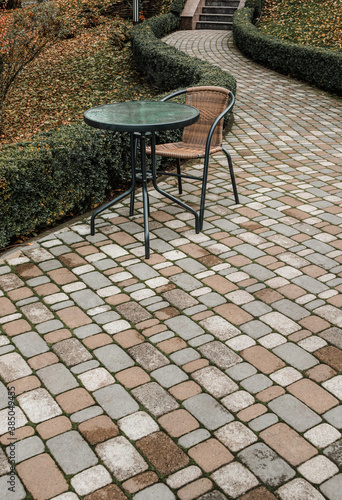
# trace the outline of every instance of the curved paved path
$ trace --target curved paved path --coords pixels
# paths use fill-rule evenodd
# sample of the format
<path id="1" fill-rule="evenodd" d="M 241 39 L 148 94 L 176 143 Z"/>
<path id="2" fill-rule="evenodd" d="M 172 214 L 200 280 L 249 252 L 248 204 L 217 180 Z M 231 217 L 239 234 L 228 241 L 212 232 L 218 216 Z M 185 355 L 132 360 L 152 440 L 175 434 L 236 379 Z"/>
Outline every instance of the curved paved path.
<path id="1" fill-rule="evenodd" d="M 89 219 L 73 221 L 34 241 L 32 245 L 5 256 L 0 263 L 0 440 L 4 451 L 0 451 L 0 489 L 3 498 L 17 500 L 28 498 L 64 500 L 179 499 L 222 500 L 229 497 L 244 500 L 339 500 L 342 486 L 341 462 L 342 392 L 341 360 L 342 334 L 342 244 L 341 99 L 277 74 L 246 60 L 234 49 L 229 32 L 175 32 L 165 40 L 191 54 L 210 60 L 233 73 L 239 82 L 234 124 L 226 139 L 233 157 L 242 204 L 234 205 L 224 157 L 218 154 L 211 163 L 206 220 L 203 233 L 195 235 L 192 216 L 151 191 L 151 259 L 144 261 L 142 203 L 137 202 L 137 214 L 129 219 L 127 200 L 101 215 L 94 238 L 89 235 Z M 199 191 L 194 182 L 186 182 L 184 199 L 197 204 Z M 17 462 L 17 476 L 13 476 L 6 452 Z M 15 414 L 15 430 L 8 432 L 8 416 Z M 172 179 L 163 186 L 175 190 Z M 18 398 L 13 411 L 13 393 Z"/>

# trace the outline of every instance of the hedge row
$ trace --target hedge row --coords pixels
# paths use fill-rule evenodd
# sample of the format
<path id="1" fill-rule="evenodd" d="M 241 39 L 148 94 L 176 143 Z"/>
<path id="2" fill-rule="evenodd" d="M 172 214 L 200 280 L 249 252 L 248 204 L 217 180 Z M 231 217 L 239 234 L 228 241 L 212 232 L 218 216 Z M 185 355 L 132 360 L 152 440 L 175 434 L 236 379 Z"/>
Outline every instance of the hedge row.
<path id="1" fill-rule="evenodd" d="M 256 62 L 279 72 L 309 83 L 328 91 L 342 95 L 342 54 L 331 50 L 292 43 L 260 32 L 253 23 L 253 19 L 259 16 L 264 0 L 247 0 L 245 8 L 236 11 L 233 18 L 233 35 L 235 44 L 243 54 Z"/>
<path id="2" fill-rule="evenodd" d="M 67 216 L 81 214 L 100 203 L 114 190 L 127 180 L 130 171 L 129 140 L 127 134 L 102 132 L 81 123 L 67 126 L 45 133 L 37 135 L 33 140 L 3 146 L 0 153 L 0 249 L 4 248 L 18 237 L 32 234 L 35 230 L 45 228 L 54 224 Z M 230 75 L 207 63 L 189 57 L 157 39 L 171 31 L 179 28 L 180 16 L 185 0 L 173 0 L 169 14 L 152 18 L 133 29 L 132 38 L 133 52 L 138 66 L 161 91 L 172 91 L 184 86 L 201 85 L 219 85 L 229 88 L 235 92 L 235 80 Z M 161 140 L 172 140 L 176 137 L 174 132 L 165 132 Z"/>

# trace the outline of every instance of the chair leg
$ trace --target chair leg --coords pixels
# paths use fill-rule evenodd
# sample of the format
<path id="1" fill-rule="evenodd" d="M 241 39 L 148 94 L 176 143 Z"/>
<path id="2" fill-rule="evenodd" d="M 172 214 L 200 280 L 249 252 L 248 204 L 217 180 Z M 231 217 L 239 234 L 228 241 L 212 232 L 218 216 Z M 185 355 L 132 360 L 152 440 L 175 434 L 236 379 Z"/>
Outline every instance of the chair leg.
<path id="1" fill-rule="evenodd" d="M 180 163 L 180 159 L 177 160 L 177 165 L 178 183 L 178 188 L 179 194 L 182 194 L 182 183 L 181 172 Z"/>
<path id="2" fill-rule="evenodd" d="M 238 194 L 237 189 L 235 178 L 232 161 L 229 153 L 223 146 L 222 149 L 226 156 L 227 157 L 230 174 L 232 184 L 234 195 L 235 200 L 236 204 L 239 204 L 239 198 Z"/>
<path id="3" fill-rule="evenodd" d="M 208 172 L 209 162 L 209 155 L 207 155 L 204 160 L 203 174 L 202 181 L 202 188 L 200 204 L 199 225 L 200 231 L 202 231 L 203 227 L 204 216 L 205 204 L 206 193 L 207 183 Z"/>

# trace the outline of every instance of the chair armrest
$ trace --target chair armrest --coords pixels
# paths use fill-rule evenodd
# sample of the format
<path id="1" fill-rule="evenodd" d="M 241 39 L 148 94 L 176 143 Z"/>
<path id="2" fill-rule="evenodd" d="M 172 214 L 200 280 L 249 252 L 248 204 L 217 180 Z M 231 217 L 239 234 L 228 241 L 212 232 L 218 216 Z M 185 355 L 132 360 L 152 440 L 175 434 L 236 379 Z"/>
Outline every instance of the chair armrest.
<path id="1" fill-rule="evenodd" d="M 166 101 L 172 98 L 187 92 L 187 89 L 184 89 L 180 90 L 170 94 L 165 97 L 160 100 L 162 101 Z"/>

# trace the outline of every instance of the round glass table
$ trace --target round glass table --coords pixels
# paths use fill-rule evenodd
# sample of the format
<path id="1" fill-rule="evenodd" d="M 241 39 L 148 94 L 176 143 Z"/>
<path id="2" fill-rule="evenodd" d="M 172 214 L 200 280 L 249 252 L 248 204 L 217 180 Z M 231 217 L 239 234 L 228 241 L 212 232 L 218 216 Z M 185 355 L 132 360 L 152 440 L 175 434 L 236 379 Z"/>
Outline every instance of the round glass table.
<path id="1" fill-rule="evenodd" d="M 168 193 L 160 189 L 157 184 L 156 175 L 155 144 L 156 144 L 155 133 L 159 131 L 183 128 L 196 122 L 199 118 L 199 110 L 191 106 L 174 102 L 152 101 L 132 101 L 107 104 L 89 109 L 84 114 L 84 120 L 87 125 L 104 130 L 126 132 L 130 133 L 131 157 L 131 185 L 128 190 L 95 211 L 91 218 L 91 234 L 95 235 L 95 217 L 100 213 L 121 200 L 127 196 L 131 195 L 130 215 L 133 215 L 133 203 L 137 177 L 137 146 L 140 142 L 141 158 L 141 175 L 144 221 L 145 255 L 146 260 L 150 256 L 149 239 L 149 226 L 148 222 L 149 212 L 149 204 L 147 188 L 146 155 L 146 134 L 151 139 L 152 181 L 154 188 L 160 193 L 189 211 L 195 216 L 196 232 L 199 232 L 199 221 L 197 212 L 192 208 Z"/>

